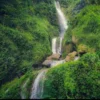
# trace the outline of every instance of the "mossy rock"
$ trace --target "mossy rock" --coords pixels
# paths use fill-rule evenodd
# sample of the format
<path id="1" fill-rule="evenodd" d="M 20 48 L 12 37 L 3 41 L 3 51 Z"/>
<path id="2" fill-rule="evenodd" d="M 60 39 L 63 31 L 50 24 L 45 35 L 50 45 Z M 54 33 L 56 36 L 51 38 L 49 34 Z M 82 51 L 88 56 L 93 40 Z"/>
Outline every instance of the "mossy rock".
<path id="1" fill-rule="evenodd" d="M 65 59 L 66 62 L 73 61 L 75 57 L 78 53 L 75 51 L 73 52 L 68 54 Z"/>
<path id="2" fill-rule="evenodd" d="M 78 50 L 79 55 L 80 54 L 84 54 L 88 52 L 95 52 L 95 49 L 91 48 L 86 45 L 82 44 L 80 44 L 80 46 L 79 44 L 77 48 Z"/>

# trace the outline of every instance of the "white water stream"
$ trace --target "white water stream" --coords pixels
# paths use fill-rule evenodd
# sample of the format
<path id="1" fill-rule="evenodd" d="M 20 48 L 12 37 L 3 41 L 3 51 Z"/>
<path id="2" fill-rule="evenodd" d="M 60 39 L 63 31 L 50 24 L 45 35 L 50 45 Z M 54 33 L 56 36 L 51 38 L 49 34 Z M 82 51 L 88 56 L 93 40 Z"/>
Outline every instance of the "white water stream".
<path id="1" fill-rule="evenodd" d="M 55 54 L 60 54 L 61 56 L 62 50 L 62 42 L 64 35 L 65 32 L 68 27 L 67 24 L 65 17 L 61 9 L 60 5 L 58 1 L 57 2 L 56 0 L 55 5 L 57 12 L 58 19 L 60 31 L 59 34 L 59 38 L 56 37 L 52 39 L 52 53 Z M 43 82 L 45 76 L 46 70 L 42 70 L 38 75 L 35 80 L 32 87 L 31 95 L 30 99 L 40 99 L 42 97 L 43 91 L 43 85 L 44 87 Z M 56 60 L 52 60 L 51 67 L 52 67 L 65 62 L 65 60 L 59 60 L 61 61 Z M 57 39 L 59 39 L 59 43 L 57 45 Z"/>
<path id="2" fill-rule="evenodd" d="M 59 38 L 58 38 L 57 37 L 52 39 L 52 50 L 53 54 L 57 53 L 55 54 L 61 54 L 62 52 L 62 42 L 64 35 L 64 34 L 68 27 L 66 19 L 61 9 L 60 5 L 58 1 L 57 2 L 56 0 L 55 5 L 57 12 L 58 19 L 60 31 L 59 34 Z M 57 48 L 57 39 L 60 39 L 58 40 L 60 41 Z"/>
<path id="3" fill-rule="evenodd" d="M 52 53 L 55 54 L 56 54 L 57 50 L 56 49 L 57 46 L 56 45 L 57 40 L 56 42 L 57 38 L 53 38 L 52 41 Z"/>
<path id="4" fill-rule="evenodd" d="M 43 87 L 44 79 L 46 71 L 47 70 L 42 70 L 38 75 L 35 80 L 32 87 L 32 90 L 30 99 L 38 99 L 42 97 L 43 91 Z"/>

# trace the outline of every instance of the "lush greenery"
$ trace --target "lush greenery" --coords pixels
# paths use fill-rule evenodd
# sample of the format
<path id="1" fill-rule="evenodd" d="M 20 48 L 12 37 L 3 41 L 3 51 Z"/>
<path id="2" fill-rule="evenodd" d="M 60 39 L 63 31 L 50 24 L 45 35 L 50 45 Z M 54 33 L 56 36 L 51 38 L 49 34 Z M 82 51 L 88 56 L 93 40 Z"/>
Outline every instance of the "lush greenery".
<path id="1" fill-rule="evenodd" d="M 82 43 L 96 49 L 96 50 L 100 50 L 100 38 L 99 40 L 100 34 L 99 35 L 100 31 L 100 12 L 99 14 L 100 10 L 100 6 L 92 5 L 85 7 L 72 21 L 72 30 L 73 28 L 72 33 L 72 35 L 76 36 L 77 39 L 78 37 L 79 44 Z"/>
<path id="2" fill-rule="evenodd" d="M 68 18 L 68 23 L 69 27 L 66 33 L 64 39 L 63 44 L 64 48 L 65 46 L 70 44 L 74 44 L 74 49 L 72 50 L 76 50 L 79 54 L 80 51 L 89 52 L 81 57 L 79 61 L 72 62 L 68 62 L 64 64 L 54 67 L 56 68 L 51 68 L 47 73 L 44 86 L 45 85 L 43 98 L 65 99 L 99 99 L 100 97 L 100 74 L 99 76 L 100 70 L 100 38 L 99 40 L 100 34 L 100 22 L 99 18 L 100 14 L 100 4 L 99 0 L 74 0 L 61 0 L 62 6 L 67 18 Z M 67 55 L 66 51 L 65 49 L 63 55 Z M 83 4 L 84 2 L 84 6 Z"/>
<path id="3" fill-rule="evenodd" d="M 37 67 L 33 65 L 40 64 L 47 56 L 51 54 L 51 40 L 53 36 L 57 36 L 59 32 L 58 31 L 57 19 L 56 12 L 54 5 L 54 0 L 0 0 L 0 99 L 20 99 L 24 97 L 29 99 L 32 84 L 38 73 L 38 71 L 36 71 L 31 67 Z M 66 51 L 66 47 L 69 46 L 69 51 L 77 51 L 79 55 L 81 51 L 87 53 L 81 57 L 78 61 L 70 62 L 51 68 L 48 71 L 45 78 L 43 98 L 56 99 L 100 99 L 100 38 L 99 40 L 100 34 L 100 0 L 59 0 L 59 1 L 67 19 L 68 25 L 68 29 L 65 34 L 63 42 L 63 57 L 65 58 L 68 53 L 68 48 Z M 70 49 L 70 43 L 72 47 Z"/>
<path id="4" fill-rule="evenodd" d="M 60 65 L 54 68 L 51 68 L 48 72 L 46 76 L 45 82 L 44 86 L 45 86 L 44 94 L 44 98 L 48 98 L 63 99 L 65 98 L 70 99 L 95 99 L 100 98 L 100 66 L 100 56 L 97 55 L 99 54 L 92 53 L 94 54 L 89 53 L 85 55 L 84 55 L 79 61 L 67 63 Z"/>
<path id="5" fill-rule="evenodd" d="M 66 13 L 68 14 L 69 21 L 68 23 L 69 27 L 66 33 L 64 38 L 63 45 L 64 47 L 68 44 L 74 43 L 76 45 L 75 47 L 78 52 L 81 51 L 82 51 L 83 48 L 85 48 L 84 52 L 93 52 L 97 51 L 96 52 L 100 50 L 100 38 L 99 40 L 100 34 L 99 35 L 100 31 L 100 8 L 99 1 L 97 0 L 81 0 L 81 2 L 80 2 L 77 0 L 76 5 L 72 6 L 72 8 L 69 7 L 64 9 L 66 12 L 67 8 L 70 13 Z M 68 54 L 66 53 L 68 52 L 64 52 L 64 55 Z"/>
<path id="6" fill-rule="evenodd" d="M 32 84 L 34 79 L 35 79 L 37 74 L 38 74 L 38 71 L 32 71 L 28 72 L 20 78 L 17 78 L 12 81 L 7 83 L 0 88 L 0 99 L 15 99 L 13 98 L 18 99 L 22 99 L 20 98 L 24 97 L 24 99 L 28 99 L 30 97 L 31 89 Z"/>
<path id="7" fill-rule="evenodd" d="M 20 76 L 30 69 L 31 69 L 33 64 L 41 62 L 46 56 L 51 54 L 51 39 L 53 35 L 57 35 L 58 31 L 57 26 L 58 28 L 57 23 L 55 9 L 53 2 L 53 0 L 0 0 L 0 85 L 12 79 L 16 76 Z"/>

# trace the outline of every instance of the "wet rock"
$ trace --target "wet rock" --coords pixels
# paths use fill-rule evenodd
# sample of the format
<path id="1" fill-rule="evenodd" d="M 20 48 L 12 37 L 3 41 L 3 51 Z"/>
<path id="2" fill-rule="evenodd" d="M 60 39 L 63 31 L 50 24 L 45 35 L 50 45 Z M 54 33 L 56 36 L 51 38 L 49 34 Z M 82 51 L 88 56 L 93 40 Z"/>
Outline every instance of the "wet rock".
<path id="1" fill-rule="evenodd" d="M 80 59 L 80 57 L 79 56 L 75 56 L 74 61 L 76 61 Z"/>
<path id="2" fill-rule="evenodd" d="M 67 62 L 74 60 L 77 55 L 77 53 L 78 52 L 74 51 L 73 52 L 68 54 L 65 59 L 66 63 Z"/>
<path id="3" fill-rule="evenodd" d="M 77 54 L 77 53 L 78 52 L 74 51 L 70 54 L 75 57 Z"/>
<path id="4" fill-rule="evenodd" d="M 66 63 L 67 62 L 71 61 L 71 57 L 69 56 L 68 55 L 65 59 Z"/>
<path id="5" fill-rule="evenodd" d="M 52 60 L 45 60 L 42 64 L 42 66 L 50 67 L 50 66 L 52 62 Z"/>
<path id="6" fill-rule="evenodd" d="M 60 54 L 52 54 L 51 56 L 47 57 L 47 60 L 51 60 L 56 59 L 54 60 L 59 60 L 61 56 Z"/>

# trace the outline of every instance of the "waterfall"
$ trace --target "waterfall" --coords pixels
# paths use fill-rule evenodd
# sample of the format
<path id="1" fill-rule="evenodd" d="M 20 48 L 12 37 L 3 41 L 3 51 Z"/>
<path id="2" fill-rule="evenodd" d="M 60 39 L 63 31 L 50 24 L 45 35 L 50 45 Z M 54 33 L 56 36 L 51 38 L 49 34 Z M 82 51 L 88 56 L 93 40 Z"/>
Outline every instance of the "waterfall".
<path id="1" fill-rule="evenodd" d="M 67 23 L 67 22 L 63 13 L 61 9 L 60 5 L 58 1 L 57 2 L 56 0 L 55 5 L 57 12 L 59 24 L 60 30 L 60 37 L 62 37 L 63 39 L 64 35 L 64 34 L 67 28 L 68 28 Z"/>
<path id="2" fill-rule="evenodd" d="M 51 64 L 51 67 L 57 66 L 57 65 L 65 63 L 65 60 L 55 61 L 54 59 Z"/>
<path id="3" fill-rule="evenodd" d="M 54 42 L 57 41 L 57 38 L 53 38 L 52 41 L 52 50 L 53 54 L 56 53 L 61 54 L 62 52 L 62 42 L 64 35 L 65 32 L 68 27 L 67 22 L 63 13 L 61 9 L 60 5 L 58 1 L 57 2 L 56 0 L 55 5 L 57 12 L 58 19 L 60 30 L 59 34 L 60 42 L 58 48 L 56 47 L 57 43 L 58 42 Z M 57 50 L 56 51 L 56 49 L 57 49 Z"/>
<path id="4" fill-rule="evenodd" d="M 60 5 L 58 1 L 57 2 L 56 0 L 55 5 L 57 12 L 59 25 L 60 29 L 59 36 L 58 38 L 56 37 L 52 39 L 52 53 L 55 54 L 60 54 L 61 55 L 62 46 L 62 42 L 64 35 L 65 32 L 68 27 L 67 24 L 65 17 L 62 11 L 61 12 L 61 8 Z M 45 74 L 47 70 L 42 70 L 37 76 L 34 82 L 33 83 L 31 94 L 30 100 L 31 99 L 38 99 L 42 98 L 43 92 L 44 80 Z M 52 60 L 51 67 L 52 67 L 65 62 L 65 60 L 62 60 L 58 61 Z M 58 41 L 59 39 L 59 43 Z"/>
<path id="5" fill-rule="evenodd" d="M 32 87 L 32 90 L 30 99 L 40 99 L 42 96 L 43 92 L 43 88 L 44 84 L 43 86 L 44 81 L 44 77 L 45 77 L 46 70 L 42 70 L 38 75 L 35 80 Z"/>
<path id="6" fill-rule="evenodd" d="M 55 54 L 57 53 L 56 49 L 56 45 L 57 41 L 56 43 L 57 38 L 53 38 L 52 41 L 52 53 Z"/>
<path id="7" fill-rule="evenodd" d="M 56 53 L 61 54 L 62 52 L 62 43 L 63 37 L 60 37 L 59 40 L 60 42 L 59 43 L 58 52 Z"/>

